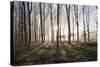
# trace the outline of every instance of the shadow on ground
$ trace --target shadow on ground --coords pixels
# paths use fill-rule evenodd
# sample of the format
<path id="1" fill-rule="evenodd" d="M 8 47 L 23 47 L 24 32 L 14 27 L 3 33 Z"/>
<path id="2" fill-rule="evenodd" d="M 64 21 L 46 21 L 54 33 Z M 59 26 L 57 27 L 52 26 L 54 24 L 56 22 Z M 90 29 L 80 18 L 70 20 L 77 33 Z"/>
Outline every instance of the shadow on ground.
<path id="1" fill-rule="evenodd" d="M 95 43 L 89 43 L 85 44 L 81 43 L 75 44 L 69 44 L 65 42 L 60 42 L 59 45 L 59 55 L 57 54 L 56 47 L 56 42 L 52 43 L 50 42 L 46 42 L 43 44 L 42 44 L 39 42 L 35 43 L 31 46 L 31 48 L 24 47 L 16 49 L 14 53 L 14 65 L 26 65 L 41 64 L 45 64 L 58 63 L 62 63 L 73 62 L 77 62 L 92 61 L 96 61 L 97 59 L 97 44 Z"/>

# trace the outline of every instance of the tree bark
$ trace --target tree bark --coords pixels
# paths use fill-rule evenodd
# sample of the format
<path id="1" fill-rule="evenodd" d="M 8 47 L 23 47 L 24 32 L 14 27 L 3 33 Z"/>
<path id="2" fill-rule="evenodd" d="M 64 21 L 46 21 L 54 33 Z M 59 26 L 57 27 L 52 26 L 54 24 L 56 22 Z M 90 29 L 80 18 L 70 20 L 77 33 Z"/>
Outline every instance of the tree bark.
<path id="1" fill-rule="evenodd" d="M 66 9 L 67 15 L 68 27 L 68 43 L 71 44 L 71 35 L 70 22 L 70 4 L 69 7 L 66 3 Z"/>
<path id="2" fill-rule="evenodd" d="M 34 10 L 34 32 L 35 38 L 35 42 L 37 42 L 37 31 L 36 33 L 37 29 L 36 31 L 37 27 L 36 16 L 36 12 Z"/>
<path id="3" fill-rule="evenodd" d="M 43 40 L 45 43 L 45 2 L 44 4 L 44 18 L 43 22 L 44 20 L 43 27 Z"/>
<path id="4" fill-rule="evenodd" d="M 56 59 L 57 59 L 56 62 L 59 62 L 59 4 L 57 4 L 57 34 L 56 39 L 57 37 L 57 41 L 56 52 L 57 50 Z"/>
<path id="5" fill-rule="evenodd" d="M 24 21 L 24 32 L 25 42 L 25 46 L 27 46 L 27 32 L 26 28 L 27 24 L 26 26 L 26 22 L 25 18 L 26 20 L 25 14 L 26 16 L 25 7 L 25 2 L 22 2 L 23 7 L 23 11 L 24 15 L 23 13 L 24 18 L 23 23 Z"/>
<path id="6" fill-rule="evenodd" d="M 53 21 L 52 16 L 52 4 L 50 4 L 51 14 L 50 12 L 51 20 L 51 39 L 53 43 L 54 41 L 54 32 L 53 23 L 52 19 Z"/>
<path id="7" fill-rule="evenodd" d="M 43 26 L 42 19 L 42 10 L 41 5 L 42 7 L 41 3 L 39 3 L 40 11 L 40 22 L 41 26 L 40 24 L 41 28 L 41 33 L 42 45 L 44 43 L 43 40 L 43 29 L 42 24 Z"/>
<path id="8" fill-rule="evenodd" d="M 74 21 L 75 17 L 74 19 L 74 12 L 72 17 L 73 27 L 73 35 L 72 33 L 73 39 L 73 43 L 74 41 L 74 26 L 75 28 L 74 24 L 75 20 Z"/>
<path id="9" fill-rule="evenodd" d="M 88 11 L 86 16 L 87 28 L 88 39 L 88 43 L 90 39 L 89 32 L 89 8 L 88 6 Z"/>
<path id="10" fill-rule="evenodd" d="M 75 19 L 77 27 L 77 42 L 79 42 L 79 28 L 78 17 L 78 5 L 75 6 L 74 4 L 74 9 L 75 15 Z"/>
<path id="11" fill-rule="evenodd" d="M 21 41 L 23 44 L 23 19 L 24 21 L 23 14 L 23 8 L 22 3 L 24 2 L 21 2 L 21 7 L 20 5 L 21 11 L 20 9 L 21 13 L 21 18 L 20 16 L 21 20 L 20 18 L 21 23 L 20 21 L 21 25 Z"/>
<path id="12" fill-rule="evenodd" d="M 84 11 L 85 7 L 83 5 L 83 21 L 84 33 L 84 43 L 86 43 L 86 37 L 85 26 L 85 15 Z"/>
<path id="13" fill-rule="evenodd" d="M 30 47 L 31 43 L 31 18 L 32 6 L 32 1 L 31 4 L 31 9 L 29 9 L 29 2 L 27 2 L 28 10 L 29 19 L 28 17 L 29 21 L 29 38 L 28 47 Z"/>

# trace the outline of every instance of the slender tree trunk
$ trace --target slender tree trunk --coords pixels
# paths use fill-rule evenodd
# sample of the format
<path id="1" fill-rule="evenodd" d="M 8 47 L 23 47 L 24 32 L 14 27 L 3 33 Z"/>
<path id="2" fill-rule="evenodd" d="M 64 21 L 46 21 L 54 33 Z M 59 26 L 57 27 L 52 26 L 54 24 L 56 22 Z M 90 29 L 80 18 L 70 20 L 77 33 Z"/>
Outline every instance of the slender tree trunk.
<path id="1" fill-rule="evenodd" d="M 23 14 L 23 7 L 21 2 L 21 42 L 23 42 L 23 19 L 24 21 Z"/>
<path id="2" fill-rule="evenodd" d="M 79 28 L 78 17 L 78 5 L 74 6 L 75 18 L 76 23 L 77 27 L 77 42 L 79 42 Z"/>
<path id="3" fill-rule="evenodd" d="M 38 30 L 39 28 L 38 38 L 39 36 L 39 42 L 41 39 L 41 32 L 40 34 L 41 30 L 39 26 Z"/>
<path id="4" fill-rule="evenodd" d="M 56 62 L 59 62 L 59 4 L 57 4 L 57 37 L 56 35 L 57 39 L 57 53 L 56 56 L 57 54 L 56 58 L 57 56 L 56 60 L 57 58 Z"/>
<path id="5" fill-rule="evenodd" d="M 69 7 L 66 3 L 66 9 L 67 15 L 68 27 L 68 43 L 71 44 L 71 32 L 70 29 L 71 31 L 70 26 L 70 4 Z"/>
<path id="6" fill-rule="evenodd" d="M 19 26 L 18 31 L 18 38 L 20 42 L 21 38 L 20 39 L 21 36 L 20 31 L 21 33 L 20 29 L 21 30 L 20 26 L 21 28 L 20 23 L 20 12 L 19 14 L 19 21 L 18 28 Z"/>
<path id="7" fill-rule="evenodd" d="M 88 35 L 88 43 L 90 39 L 89 38 L 90 38 L 89 33 L 89 6 L 88 8 L 88 12 L 86 16 L 87 28 L 87 30 L 88 34 L 87 32 Z"/>
<path id="8" fill-rule="evenodd" d="M 29 19 L 28 17 L 29 21 L 29 38 L 28 47 L 30 47 L 31 43 L 31 18 L 32 6 L 32 1 L 31 4 L 31 9 L 29 9 L 29 2 L 27 2 L 28 10 Z"/>
<path id="9" fill-rule="evenodd" d="M 73 23 L 73 43 L 74 41 L 74 21 Z"/>
<path id="10" fill-rule="evenodd" d="M 85 16 L 84 15 L 85 15 L 84 11 L 85 7 L 83 6 L 83 20 L 84 32 L 84 43 L 86 43 L 86 37 L 85 26 Z"/>
<path id="11" fill-rule="evenodd" d="M 18 25 L 19 29 L 18 33 L 19 32 L 18 36 L 20 37 L 18 38 L 20 42 L 21 40 L 21 7 L 20 9 L 21 5 L 19 3 L 19 24 Z"/>
<path id="12" fill-rule="evenodd" d="M 39 3 L 40 11 L 40 22 L 41 26 L 40 24 L 41 28 L 41 33 L 42 43 L 43 45 L 43 29 L 42 24 L 43 26 L 42 19 L 42 10 L 41 5 L 42 7 L 41 3 Z"/>
<path id="13" fill-rule="evenodd" d="M 57 48 L 59 48 L 59 4 L 57 4 Z"/>
<path id="14" fill-rule="evenodd" d="M 73 35 L 72 33 L 73 39 L 73 43 L 74 41 L 74 21 L 75 23 L 74 18 L 74 13 L 72 18 L 73 24 Z"/>
<path id="15" fill-rule="evenodd" d="M 49 26 L 47 29 L 48 35 L 47 33 L 48 41 L 50 40 L 49 33 Z"/>
<path id="16" fill-rule="evenodd" d="M 60 39 L 60 43 L 61 41 L 61 21 L 59 25 L 60 26 L 59 33 Z"/>
<path id="17" fill-rule="evenodd" d="M 79 42 L 79 26 L 77 21 L 77 42 Z"/>
<path id="18" fill-rule="evenodd" d="M 98 31 L 98 20 L 95 19 L 96 27 L 96 37 L 97 37 Z M 96 10 L 98 10 L 98 6 L 96 6 Z M 98 19 L 98 18 L 97 17 L 97 19 Z M 96 39 L 97 39 L 97 38 L 96 38 Z"/>
<path id="19" fill-rule="evenodd" d="M 25 18 L 26 20 L 25 14 L 26 16 L 25 9 L 25 2 L 22 3 L 24 11 L 23 10 L 24 15 L 23 13 L 24 17 L 24 21 L 23 19 L 24 25 L 24 31 L 25 43 L 25 47 L 27 44 L 27 33 L 26 26 L 26 22 Z"/>
<path id="20" fill-rule="evenodd" d="M 43 27 L 43 40 L 45 43 L 45 2 L 44 4 L 44 18 L 43 22 L 44 20 Z"/>
<path id="21" fill-rule="evenodd" d="M 54 31 L 53 24 L 52 19 L 53 21 L 52 16 L 52 4 L 50 4 L 51 14 L 50 13 L 51 19 L 51 39 L 53 43 L 54 41 Z"/>
<path id="22" fill-rule="evenodd" d="M 36 19 L 36 14 L 34 10 L 34 32 L 35 38 L 35 42 L 37 42 L 37 35 L 36 28 L 37 30 L 37 26 L 36 22 L 37 24 Z"/>

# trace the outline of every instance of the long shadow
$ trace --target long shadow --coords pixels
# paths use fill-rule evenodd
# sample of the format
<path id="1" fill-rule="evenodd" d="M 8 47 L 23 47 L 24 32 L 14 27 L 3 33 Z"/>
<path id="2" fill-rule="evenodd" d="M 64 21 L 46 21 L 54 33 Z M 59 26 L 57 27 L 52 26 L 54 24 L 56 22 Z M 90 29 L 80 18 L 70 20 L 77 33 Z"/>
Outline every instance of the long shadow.
<path id="1" fill-rule="evenodd" d="M 61 42 L 61 47 L 63 50 L 61 51 L 65 53 L 62 53 L 62 59 L 61 59 L 63 64 L 63 62 L 66 63 L 64 62 L 69 62 L 74 61 L 74 56 L 71 55 L 73 51 L 71 50 L 72 46 L 68 44 L 65 45 L 65 43 L 61 41 L 60 44 Z M 69 49 L 69 47 L 70 47 L 70 48 Z"/>
<path id="2" fill-rule="evenodd" d="M 68 62 L 79 62 L 88 61 L 92 61 L 96 60 L 97 55 L 96 54 L 96 49 L 95 46 L 93 51 L 92 47 L 88 46 L 86 46 L 84 48 L 80 46 L 81 47 L 77 47 L 77 45 L 72 45 L 71 44 L 72 48 L 68 49 L 67 45 L 69 45 L 65 43 L 65 45 L 62 41 L 62 46 L 64 50 L 66 53 L 66 58 L 69 59 L 65 61 Z M 95 51 L 94 52 L 94 50 L 95 50 Z"/>
<path id="3" fill-rule="evenodd" d="M 15 64 L 19 65 L 32 64 L 41 64 L 50 63 L 54 62 L 55 56 L 54 58 L 55 52 L 55 45 L 53 43 L 47 42 L 49 43 L 41 44 L 41 46 L 37 46 L 32 50 L 30 52 L 28 51 L 26 55 L 27 56 L 22 56 L 23 58 L 20 57 L 20 60 L 16 62 L 18 63 Z M 22 53 L 22 55 L 23 55 L 23 54 Z M 19 63 L 19 61 L 20 61 L 20 62 Z"/>
<path id="4" fill-rule="evenodd" d="M 36 44 L 31 46 L 31 49 L 29 50 L 25 49 L 27 50 L 24 51 L 25 53 L 26 54 L 22 53 L 23 51 L 20 52 L 23 54 L 19 55 L 19 57 L 17 57 L 16 64 L 17 65 L 23 65 L 38 64 L 48 64 L 53 63 L 58 63 L 58 62 L 56 62 L 58 59 L 59 62 L 60 63 L 71 62 L 75 62 L 84 61 L 93 60 L 93 57 L 97 57 L 95 55 L 91 56 L 91 54 L 94 54 L 93 49 L 94 48 L 88 49 L 90 47 L 80 48 L 75 45 L 72 45 L 71 43 L 71 45 L 67 43 L 63 42 L 60 42 L 59 47 L 59 59 L 56 58 L 58 54 L 57 55 L 56 48 L 56 43 L 54 42 L 55 43 L 49 42 L 47 42 L 43 44 L 39 43 Z M 96 51 L 94 47 L 95 53 Z"/>
<path id="5" fill-rule="evenodd" d="M 16 53 L 17 56 L 15 58 L 15 64 L 22 64 L 20 63 L 25 61 L 23 59 L 27 58 L 28 55 L 29 57 L 29 55 L 37 53 L 44 45 L 45 47 L 45 44 L 36 44 L 35 46 L 31 46 L 31 48 L 29 49 L 26 48 L 22 50 L 18 53 Z M 38 48 L 37 49 L 37 47 L 38 47 Z M 20 62 L 19 63 L 19 61 L 20 61 Z"/>
<path id="6" fill-rule="evenodd" d="M 48 63 L 48 59 L 50 58 L 50 53 L 52 49 L 50 48 L 51 46 L 49 43 L 41 49 L 37 54 L 35 58 L 35 60 L 33 60 L 33 64 L 41 64 Z M 48 45 L 48 46 L 47 47 L 47 45 Z"/>

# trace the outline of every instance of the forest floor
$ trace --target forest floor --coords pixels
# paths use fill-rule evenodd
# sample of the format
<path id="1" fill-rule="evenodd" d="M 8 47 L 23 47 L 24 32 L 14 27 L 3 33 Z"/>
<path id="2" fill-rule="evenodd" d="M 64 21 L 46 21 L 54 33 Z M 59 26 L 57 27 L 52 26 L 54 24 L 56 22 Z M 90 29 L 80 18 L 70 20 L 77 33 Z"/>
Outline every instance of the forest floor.
<path id="1" fill-rule="evenodd" d="M 14 65 L 24 65 L 39 64 L 44 64 L 59 63 L 64 63 L 73 62 L 77 62 L 92 61 L 96 61 L 97 59 L 97 44 L 95 43 L 89 43 L 85 44 L 81 43 L 75 44 L 69 44 L 66 42 L 60 42 L 59 45 L 59 53 L 58 55 L 56 47 L 57 49 L 57 44 L 56 42 L 52 43 L 50 42 L 46 42 L 43 44 L 42 44 L 39 42 L 35 43 L 34 42 L 30 48 L 24 47 L 21 48 L 21 47 L 17 49 L 17 47 L 14 54 L 14 59 L 15 57 L 14 61 Z"/>

